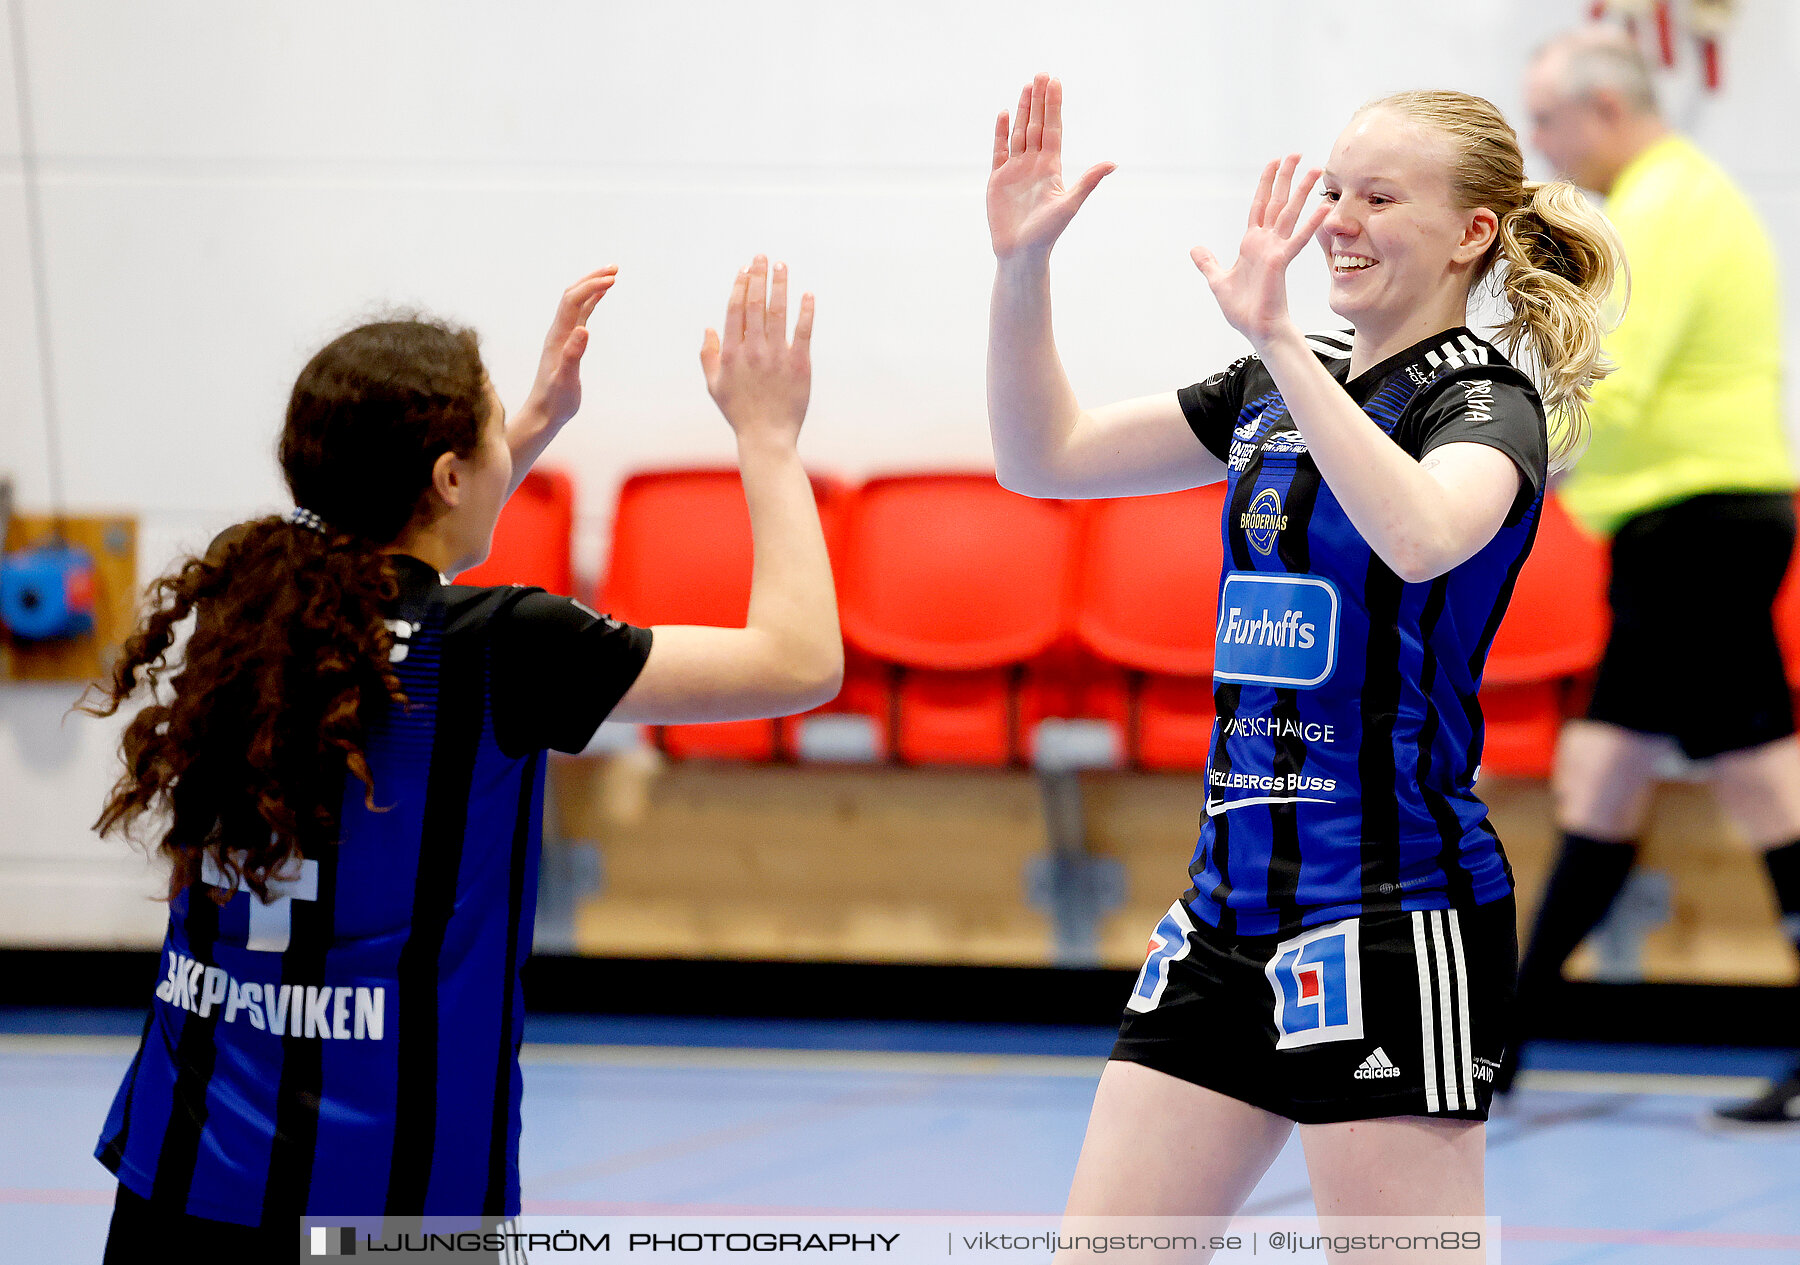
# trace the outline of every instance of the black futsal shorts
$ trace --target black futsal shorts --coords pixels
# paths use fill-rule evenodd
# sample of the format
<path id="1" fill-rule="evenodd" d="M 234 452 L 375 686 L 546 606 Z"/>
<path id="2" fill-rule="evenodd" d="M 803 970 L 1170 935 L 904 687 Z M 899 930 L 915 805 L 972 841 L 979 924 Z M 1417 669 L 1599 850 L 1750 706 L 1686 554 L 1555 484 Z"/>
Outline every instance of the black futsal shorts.
<path id="1" fill-rule="evenodd" d="M 1155 929 L 1145 964 L 1129 998 L 1111 1058 L 1141 1064 L 1306 1125 L 1409 1115 L 1485 1121 L 1495 1075 L 1511 1033 L 1517 951 L 1514 900 L 1510 896 L 1473 909 L 1371 914 L 1312 928 L 1290 936 L 1224 936 L 1177 902 Z"/>
<path id="2" fill-rule="evenodd" d="M 1613 625 L 1586 716 L 1636 732 L 1672 736 L 1686 755 L 1695 760 L 1759 746 L 1795 733 L 1792 705 L 1771 610 L 1795 541 L 1794 502 L 1788 494 L 1729 493 L 1700 495 L 1629 519 L 1612 540 L 1609 596 Z"/>

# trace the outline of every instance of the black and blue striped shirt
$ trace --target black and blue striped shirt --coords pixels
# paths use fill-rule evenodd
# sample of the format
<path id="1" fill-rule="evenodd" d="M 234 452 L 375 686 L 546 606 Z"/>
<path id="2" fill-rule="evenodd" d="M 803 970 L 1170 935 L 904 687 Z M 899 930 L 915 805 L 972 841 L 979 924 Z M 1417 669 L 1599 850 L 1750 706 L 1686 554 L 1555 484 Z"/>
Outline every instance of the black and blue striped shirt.
<path id="1" fill-rule="evenodd" d="M 1548 471 L 1544 409 L 1531 381 L 1465 328 L 1434 335 L 1349 380 L 1350 337 L 1337 334 L 1311 336 L 1312 349 L 1363 410 L 1403 450 L 1417 459 L 1443 444 L 1473 440 L 1511 456 L 1522 474 L 1518 498 L 1498 534 L 1469 560 L 1428 582 L 1405 583 L 1372 551 L 1324 482 L 1266 367 L 1254 355 L 1177 395 L 1200 442 L 1228 465 L 1214 681 L 1216 721 L 1207 771 L 1207 801 L 1185 898 L 1198 919 L 1239 935 L 1281 934 L 1367 912 L 1471 907 L 1510 893 L 1511 872 L 1474 788 L 1484 734 L 1477 695 L 1488 650 L 1535 535 Z"/>
<path id="2" fill-rule="evenodd" d="M 365 737 L 377 810 L 365 808 L 363 784 L 350 778 L 341 804 L 341 840 L 273 887 L 269 905 L 240 889 L 222 906 L 192 887 L 172 901 L 160 981 L 140 1048 L 112 1106 L 96 1154 L 130 1190 L 174 1212 L 244 1225 L 293 1226 L 298 1216 L 512 1216 L 519 1212 L 521 969 L 531 944 L 542 821 L 545 749 L 578 751 L 634 681 L 649 652 L 650 634 L 536 589 L 451 587 L 419 560 L 401 556 L 392 659 L 409 704 L 391 707 Z"/>

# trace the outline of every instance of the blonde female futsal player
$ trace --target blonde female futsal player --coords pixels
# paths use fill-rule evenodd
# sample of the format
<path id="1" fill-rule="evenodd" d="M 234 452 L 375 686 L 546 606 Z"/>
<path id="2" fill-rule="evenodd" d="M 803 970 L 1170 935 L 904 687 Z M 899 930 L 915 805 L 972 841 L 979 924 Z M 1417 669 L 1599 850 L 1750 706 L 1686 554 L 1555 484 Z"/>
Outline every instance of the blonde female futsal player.
<path id="1" fill-rule="evenodd" d="M 1587 384 L 1599 375 L 1600 304 L 1622 264 L 1612 233 L 1569 185 L 1526 183 L 1515 134 L 1489 102 L 1455 92 L 1402 93 L 1364 106 L 1337 140 L 1324 171 L 1323 202 L 1305 207 L 1320 171 L 1296 179 L 1297 155 L 1264 169 L 1235 264 L 1192 251 L 1224 317 L 1250 342 L 1250 354 L 1197 385 L 1090 410 L 1080 406 L 1060 365 L 1052 334 L 1048 259 L 1055 241 L 1111 166 L 1061 182 L 1061 85 L 1040 75 L 996 126 L 987 206 L 997 265 L 988 352 L 989 412 L 1000 480 L 1015 490 L 1044 497 L 1132 496 L 1227 481 L 1215 679 L 1217 716 L 1191 884 L 1158 926 L 1098 1090 L 1068 1203 L 1069 1214 L 1231 1215 L 1299 1124 L 1320 1214 L 1480 1214 L 1486 1106 L 1507 1035 L 1516 955 L 1511 874 L 1474 787 L 1483 731 L 1476 697 L 1485 655 L 1535 531 L 1549 462 L 1545 407 L 1562 422 L 1562 453 L 1575 442 Z M 1288 317 L 1285 273 L 1312 239 L 1328 266 L 1331 307 L 1352 329 L 1309 338 Z M 1534 355 L 1544 391 L 1467 328 L 1471 292 L 1496 266 L 1511 313 L 1499 341 Z"/>

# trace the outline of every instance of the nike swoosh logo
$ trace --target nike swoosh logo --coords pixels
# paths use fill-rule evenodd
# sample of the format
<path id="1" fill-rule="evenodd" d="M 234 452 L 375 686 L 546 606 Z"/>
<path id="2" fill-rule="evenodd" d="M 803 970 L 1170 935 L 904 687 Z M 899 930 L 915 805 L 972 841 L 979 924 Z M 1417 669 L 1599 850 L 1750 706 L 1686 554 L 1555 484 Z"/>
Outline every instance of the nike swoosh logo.
<path id="1" fill-rule="evenodd" d="M 1209 816 L 1217 816 L 1232 809 L 1248 806 L 1293 803 L 1332 803 L 1330 799 L 1310 797 L 1277 797 L 1271 796 L 1222 801 L 1207 801 L 1206 810 Z"/>

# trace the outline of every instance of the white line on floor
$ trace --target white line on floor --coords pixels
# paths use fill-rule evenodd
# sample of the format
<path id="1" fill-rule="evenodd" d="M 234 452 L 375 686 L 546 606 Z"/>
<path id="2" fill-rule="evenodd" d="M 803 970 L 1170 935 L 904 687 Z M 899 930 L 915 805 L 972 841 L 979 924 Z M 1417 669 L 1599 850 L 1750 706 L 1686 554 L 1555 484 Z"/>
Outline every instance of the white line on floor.
<path id="1" fill-rule="evenodd" d="M 644 1067 L 684 1069 L 827 1071 L 972 1076 L 1023 1076 L 1097 1079 L 1106 1059 L 1092 1056 L 824 1050 L 808 1050 L 528 1043 L 521 1048 L 521 1062 L 533 1065 Z M 1520 1088 L 1543 1092 L 1636 1094 L 1713 1097 L 1749 1097 L 1761 1092 L 1767 1082 L 1758 1077 L 1625 1072 L 1526 1070 L 1517 1079 Z M 0 1055 L 72 1055 L 127 1056 L 137 1048 L 137 1037 L 51 1034 L 0 1034 Z"/>

